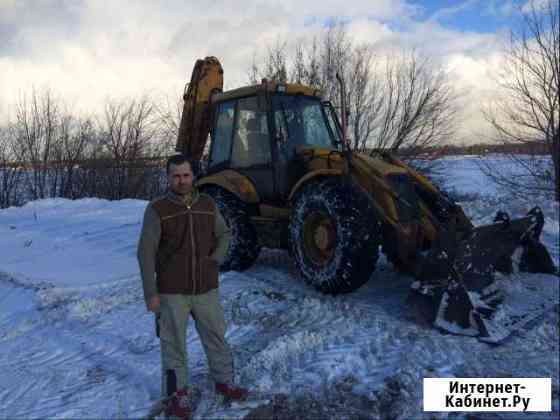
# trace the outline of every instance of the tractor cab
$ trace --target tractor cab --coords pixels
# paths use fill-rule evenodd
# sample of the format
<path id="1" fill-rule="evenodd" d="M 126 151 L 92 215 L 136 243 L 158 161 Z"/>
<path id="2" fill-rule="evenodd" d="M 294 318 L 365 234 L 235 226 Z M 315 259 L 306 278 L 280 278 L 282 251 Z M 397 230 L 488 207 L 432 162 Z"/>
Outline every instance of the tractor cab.
<path id="1" fill-rule="evenodd" d="M 262 201 L 278 205 L 285 201 L 291 189 L 301 176 L 305 175 L 305 167 L 301 163 L 299 157 L 301 151 L 308 149 L 339 150 L 341 141 L 340 128 L 334 111 L 330 103 L 322 102 L 317 92 L 301 85 L 282 85 L 269 83 L 217 94 L 213 97 L 214 115 L 211 131 L 211 143 L 206 173 L 211 174 L 227 168 L 240 173 L 252 181 Z"/>

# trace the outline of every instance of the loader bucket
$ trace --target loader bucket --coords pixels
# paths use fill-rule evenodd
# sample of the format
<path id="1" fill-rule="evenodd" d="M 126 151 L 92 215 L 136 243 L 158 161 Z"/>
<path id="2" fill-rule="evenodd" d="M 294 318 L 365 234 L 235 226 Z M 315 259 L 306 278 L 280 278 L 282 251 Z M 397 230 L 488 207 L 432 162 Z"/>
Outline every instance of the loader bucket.
<path id="1" fill-rule="evenodd" d="M 506 329 L 496 323 L 493 316 L 502 299 L 501 293 L 495 282 L 494 271 L 509 274 L 513 272 L 512 254 L 519 248 L 523 248 L 518 267 L 520 271 L 547 273 L 552 274 L 558 272 L 546 248 L 539 240 L 544 223 L 542 211 L 536 206 L 523 218 L 511 220 L 506 212 L 498 212 L 493 224 L 474 228 L 457 242 L 452 224 L 448 231 L 442 233 L 428 254 L 423 260 L 418 275 L 420 281 L 413 284 L 413 291 L 417 294 L 423 295 L 423 305 L 432 305 L 432 313 L 427 312 L 435 326 L 452 333 L 477 336 L 484 341 L 498 343 L 513 332 L 514 328 L 510 324 Z M 515 330 L 526 324 L 518 323 Z M 524 317 L 527 322 L 535 317 Z"/>
<path id="2" fill-rule="evenodd" d="M 518 247 L 523 247 L 523 254 L 519 269 L 523 271 L 546 273 L 551 274 L 556 272 L 552 259 L 544 246 L 538 241 L 544 224 L 544 218 L 541 209 L 535 206 L 525 217 L 511 221 L 507 213 L 501 211 L 497 213 L 494 224 L 482 226 L 472 229 L 467 236 L 459 242 L 456 254 L 455 265 L 458 271 L 462 273 L 484 273 L 490 268 L 508 274 L 513 272 L 511 256 Z"/>

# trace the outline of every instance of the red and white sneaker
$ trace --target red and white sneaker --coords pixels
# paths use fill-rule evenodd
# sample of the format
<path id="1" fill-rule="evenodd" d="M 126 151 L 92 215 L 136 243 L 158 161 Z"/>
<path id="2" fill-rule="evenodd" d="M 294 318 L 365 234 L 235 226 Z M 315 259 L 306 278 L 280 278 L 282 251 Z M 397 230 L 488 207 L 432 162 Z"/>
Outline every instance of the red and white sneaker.
<path id="1" fill-rule="evenodd" d="M 190 420 L 192 415 L 190 405 L 188 389 L 183 388 L 172 395 L 167 403 L 165 411 L 166 418 L 185 420 Z"/>
<path id="2" fill-rule="evenodd" d="M 248 395 L 248 390 L 244 388 L 238 387 L 225 383 L 215 383 L 215 389 L 217 393 L 222 395 L 226 397 L 233 400 L 245 400 Z"/>

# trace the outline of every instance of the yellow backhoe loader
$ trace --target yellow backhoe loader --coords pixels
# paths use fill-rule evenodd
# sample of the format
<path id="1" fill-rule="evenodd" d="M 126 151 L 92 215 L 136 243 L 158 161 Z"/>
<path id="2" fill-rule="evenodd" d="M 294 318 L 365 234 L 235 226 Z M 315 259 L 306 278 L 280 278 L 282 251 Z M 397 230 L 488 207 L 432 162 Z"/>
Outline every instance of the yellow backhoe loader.
<path id="1" fill-rule="evenodd" d="M 492 315 L 500 297 L 493 288 L 493 272 L 497 270 L 507 273 L 512 271 L 511 255 L 520 246 L 523 250 L 520 267 L 524 271 L 554 273 L 556 269 L 548 252 L 539 240 L 544 218 L 537 206 L 525 217 L 513 221 L 503 212 L 498 212 L 494 225 L 474 227 L 461 208 L 444 194 L 424 176 L 389 153 L 366 154 L 352 152 L 347 144 L 345 112 L 340 122 L 332 104 L 323 100 L 320 91 L 307 86 L 263 80 L 261 84 L 223 92 L 223 70 L 217 58 L 209 57 L 197 61 L 184 94 L 184 106 L 176 149 L 197 161 L 203 162 L 204 175 L 197 180 L 198 188 L 214 197 L 233 233 L 233 240 L 221 270 L 245 270 L 257 259 L 261 247 L 288 249 L 304 280 L 322 292 L 332 294 L 353 292 L 372 277 L 381 250 L 393 265 L 416 279 L 411 288 L 415 295 L 431 304 L 431 322 L 448 331 L 477 335 L 493 342 L 502 340 L 509 332 L 499 331 L 492 323 Z M 341 78 L 341 102 L 344 110 L 344 84 Z"/>

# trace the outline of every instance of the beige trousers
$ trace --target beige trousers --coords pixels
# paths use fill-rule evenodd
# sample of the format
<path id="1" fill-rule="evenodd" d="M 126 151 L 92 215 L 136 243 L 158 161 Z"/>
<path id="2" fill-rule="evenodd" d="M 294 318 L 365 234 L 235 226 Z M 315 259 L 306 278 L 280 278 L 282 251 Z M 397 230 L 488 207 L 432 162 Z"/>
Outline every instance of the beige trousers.
<path id="1" fill-rule="evenodd" d="M 216 382 L 231 382 L 233 378 L 233 362 L 230 348 L 225 339 L 226 327 L 223 308 L 220 303 L 218 289 L 214 289 L 204 294 L 196 295 L 170 294 L 160 294 L 160 310 L 157 320 L 161 349 L 162 377 L 162 397 L 170 395 L 177 390 L 183 388 L 187 385 L 187 368 L 186 335 L 189 314 L 194 318 L 195 325 L 207 358 L 211 377 Z"/>

